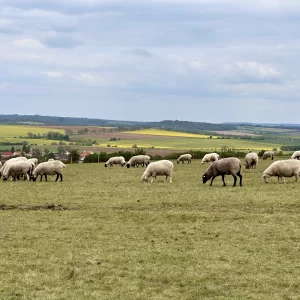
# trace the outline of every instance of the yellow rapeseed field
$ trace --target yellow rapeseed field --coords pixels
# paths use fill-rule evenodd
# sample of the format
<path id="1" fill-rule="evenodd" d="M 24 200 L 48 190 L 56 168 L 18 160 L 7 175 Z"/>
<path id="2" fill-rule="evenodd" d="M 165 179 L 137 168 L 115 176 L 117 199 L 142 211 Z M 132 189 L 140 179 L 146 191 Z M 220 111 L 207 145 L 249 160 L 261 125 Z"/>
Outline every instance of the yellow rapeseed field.
<path id="1" fill-rule="evenodd" d="M 197 134 L 188 133 L 171 131 L 166 130 L 154 129 L 142 129 L 144 130 L 129 131 L 124 133 L 136 134 L 155 135 L 163 136 L 182 137 L 201 138 L 207 138 L 211 137 L 209 135 Z M 216 136 L 212 136 L 212 138 L 216 138 Z"/>

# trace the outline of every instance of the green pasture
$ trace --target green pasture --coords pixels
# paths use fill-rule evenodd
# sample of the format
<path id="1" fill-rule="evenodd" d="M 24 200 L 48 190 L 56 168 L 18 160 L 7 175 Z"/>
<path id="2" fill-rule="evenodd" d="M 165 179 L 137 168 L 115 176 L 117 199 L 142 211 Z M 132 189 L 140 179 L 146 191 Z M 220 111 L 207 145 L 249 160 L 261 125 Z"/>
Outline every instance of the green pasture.
<path id="1" fill-rule="evenodd" d="M 142 183 L 140 179 L 144 168 L 105 168 L 103 164 L 75 164 L 66 166 L 63 182 L 54 182 L 54 177 L 49 176 L 49 182 L 1 182 L 0 225 L 1 252 L 0 259 L 0 299 L 125 299 L 226 299 L 230 300 L 251 299 L 299 299 L 300 257 L 300 209 L 299 196 L 300 182 L 295 183 L 293 179 L 288 179 L 287 184 L 278 184 L 276 178 L 266 185 L 261 178 L 262 172 L 272 161 L 260 161 L 257 170 L 242 170 L 244 187 L 232 187 L 232 177 L 226 175 L 227 187 L 223 187 L 221 178 L 215 179 L 213 186 L 201 183 L 201 177 L 207 165 L 200 164 L 200 160 L 193 160 L 191 164 L 175 165 L 173 183 L 165 183 L 160 176 L 155 183 Z"/>
<path id="2" fill-rule="evenodd" d="M 188 138 L 167 138 L 163 139 L 159 138 L 149 137 L 149 139 L 134 139 L 111 141 L 102 138 L 96 139 L 100 146 L 106 147 L 108 144 L 112 146 L 125 147 L 131 148 L 133 144 L 139 147 L 152 148 L 150 147 L 160 148 L 164 148 L 184 150 L 201 150 L 199 149 L 208 150 L 214 149 L 218 150 L 225 146 L 241 150 L 262 150 L 260 149 L 270 150 L 274 148 L 280 149 L 281 144 L 275 143 L 272 141 L 256 141 L 233 139 L 210 139 Z"/>
<path id="3" fill-rule="evenodd" d="M 3 139 L 10 138 L 16 138 L 23 137 L 27 136 L 28 132 L 30 132 L 34 134 L 44 134 L 50 131 L 60 132 L 60 133 L 64 134 L 65 132 L 64 130 L 55 128 L 51 128 L 36 126 L 13 125 L 12 125 L 0 125 L 0 143 Z"/>

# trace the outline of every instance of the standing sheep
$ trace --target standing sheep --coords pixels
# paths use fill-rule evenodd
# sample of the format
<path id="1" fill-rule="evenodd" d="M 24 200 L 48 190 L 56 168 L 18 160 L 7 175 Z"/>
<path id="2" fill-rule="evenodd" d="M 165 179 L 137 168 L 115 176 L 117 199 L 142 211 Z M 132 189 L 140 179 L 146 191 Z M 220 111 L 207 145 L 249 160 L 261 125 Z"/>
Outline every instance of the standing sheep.
<path id="1" fill-rule="evenodd" d="M 169 178 L 168 177 L 170 178 L 170 183 L 172 183 L 172 177 L 173 169 L 174 167 L 172 162 L 168 160 L 162 160 L 154 162 L 153 162 L 148 165 L 143 174 L 141 179 L 143 180 L 141 181 L 148 181 L 148 180 L 151 176 L 151 184 L 155 178 L 156 180 L 156 176 L 166 176 L 165 181 Z"/>
<path id="2" fill-rule="evenodd" d="M 67 167 L 62 162 L 58 160 L 54 160 L 54 161 L 43 162 L 38 165 L 33 171 L 31 179 L 34 181 L 36 181 L 36 180 L 39 175 L 41 176 L 40 181 L 42 181 L 42 177 L 45 176 L 45 180 L 47 181 L 47 175 L 57 175 L 55 180 L 56 182 L 60 176 L 60 181 L 64 180 L 62 174 L 63 168 Z"/>
<path id="3" fill-rule="evenodd" d="M 150 156 L 146 155 L 137 155 L 132 157 L 131 157 L 127 164 L 126 163 L 127 168 L 138 166 L 140 163 L 143 167 L 144 165 L 148 166 L 150 162 Z"/>
<path id="4" fill-rule="evenodd" d="M 265 160 L 270 157 L 272 161 L 274 158 L 274 152 L 272 151 L 265 151 L 263 155 L 262 159 Z"/>
<path id="5" fill-rule="evenodd" d="M 257 153 L 251 153 L 253 152 L 246 154 L 245 159 L 245 160 L 244 164 L 246 169 L 251 169 L 252 167 L 252 169 L 256 168 L 256 166 L 258 162 L 258 157 Z"/>
<path id="6" fill-rule="evenodd" d="M 295 159 L 299 160 L 300 158 L 300 150 L 297 150 L 299 151 L 295 151 L 292 155 L 291 158 L 294 159 Z"/>
<path id="7" fill-rule="evenodd" d="M 105 166 L 106 168 L 109 164 L 110 167 L 113 167 L 114 164 L 118 164 L 123 167 L 125 164 L 125 160 L 123 156 L 119 156 L 117 157 L 113 157 L 109 158 L 107 162 L 106 161 Z"/>
<path id="8" fill-rule="evenodd" d="M 191 163 L 192 157 L 192 156 L 191 154 L 183 154 L 182 156 L 181 154 L 177 160 L 177 164 L 181 163 L 180 162 L 181 160 L 182 164 L 186 161 L 189 163 Z"/>
<path id="9" fill-rule="evenodd" d="M 291 177 L 295 176 L 295 181 L 297 182 L 299 176 L 300 170 L 300 161 L 294 159 L 290 159 L 288 160 L 282 160 L 273 162 L 268 168 L 264 171 L 262 176 L 266 184 L 267 183 L 268 183 L 271 176 L 277 176 L 278 178 L 278 183 L 280 178 L 285 182 L 283 178 L 284 177 Z"/>
<path id="10" fill-rule="evenodd" d="M 204 164 L 205 162 L 210 163 L 208 162 L 213 162 L 219 160 L 219 154 L 215 153 L 211 153 L 204 155 L 204 157 L 202 159 L 201 163 Z"/>
<path id="11" fill-rule="evenodd" d="M 235 176 L 239 176 L 240 180 L 240 186 L 242 186 L 241 164 L 240 160 L 238 158 L 232 157 L 228 157 L 230 158 L 225 158 L 214 162 L 207 168 L 203 176 L 202 177 L 204 185 L 207 181 L 207 180 L 211 179 L 210 187 L 212 185 L 214 178 L 221 175 L 222 177 L 223 185 L 226 186 L 225 180 L 224 179 L 225 175 L 232 175 L 234 179 L 234 183 L 233 186 L 236 186 L 237 177 Z"/>
<path id="12" fill-rule="evenodd" d="M 25 181 L 26 179 L 29 180 L 30 178 L 30 174 L 33 166 L 31 165 L 33 164 L 27 161 L 17 160 L 12 162 L 7 165 L 3 172 L 3 181 L 7 181 L 11 175 L 14 181 L 19 178 L 21 174 L 22 175 L 23 175 Z"/>

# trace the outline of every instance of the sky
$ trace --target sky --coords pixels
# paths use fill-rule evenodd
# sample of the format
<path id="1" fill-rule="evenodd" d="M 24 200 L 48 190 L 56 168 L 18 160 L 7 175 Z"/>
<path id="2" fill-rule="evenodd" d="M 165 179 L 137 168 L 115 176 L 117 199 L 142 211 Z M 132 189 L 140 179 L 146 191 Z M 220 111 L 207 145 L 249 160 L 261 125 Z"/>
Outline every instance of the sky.
<path id="1" fill-rule="evenodd" d="M 178 120 L 219 123 L 226 122 L 288 123 L 300 123 L 300 17 L 300 0 L 89 0 L 0 0 L 0 114 L 10 114 L 43 115 L 141 121 Z"/>

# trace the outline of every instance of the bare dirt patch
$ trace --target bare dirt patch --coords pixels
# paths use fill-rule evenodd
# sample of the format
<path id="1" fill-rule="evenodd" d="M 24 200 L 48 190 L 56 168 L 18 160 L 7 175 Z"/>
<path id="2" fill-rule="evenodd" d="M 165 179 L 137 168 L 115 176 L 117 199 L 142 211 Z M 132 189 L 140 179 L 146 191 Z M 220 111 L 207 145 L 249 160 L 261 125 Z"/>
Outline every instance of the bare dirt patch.
<path id="1" fill-rule="evenodd" d="M 69 210 L 71 209 L 60 204 L 49 204 L 34 206 L 15 205 L 12 205 L 0 204 L 0 210 L 21 210 L 30 211 L 43 210 L 62 211 Z"/>
<path id="2" fill-rule="evenodd" d="M 259 136 L 258 134 L 246 133 L 247 132 L 231 131 L 213 131 L 216 133 L 221 135 L 225 135 L 240 136 Z"/>

